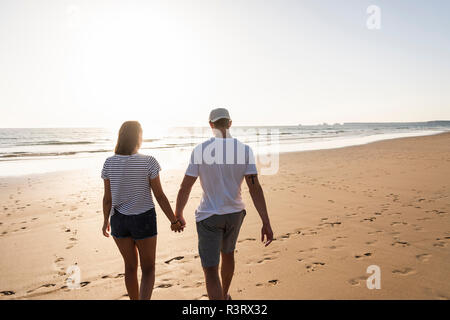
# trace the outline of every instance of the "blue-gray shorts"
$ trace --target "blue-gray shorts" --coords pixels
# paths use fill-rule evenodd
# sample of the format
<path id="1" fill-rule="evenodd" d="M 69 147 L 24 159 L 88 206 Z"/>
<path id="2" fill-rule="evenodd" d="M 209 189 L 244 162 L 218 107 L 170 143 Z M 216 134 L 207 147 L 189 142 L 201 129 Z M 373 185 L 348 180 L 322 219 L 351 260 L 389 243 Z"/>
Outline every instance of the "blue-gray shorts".
<path id="1" fill-rule="evenodd" d="M 196 223 L 198 236 L 198 246 L 200 259 L 203 267 L 207 267 L 218 266 L 220 259 L 220 252 L 227 253 L 234 252 L 237 240 L 242 223 L 246 214 L 245 210 L 234 213 L 219 215 L 214 215 L 207 218 Z"/>
<path id="2" fill-rule="evenodd" d="M 116 238 L 126 238 L 130 237 L 135 240 L 140 240 L 151 237 L 158 235 L 157 234 L 156 212 L 154 208 L 153 208 L 146 212 L 135 215 L 125 215 L 116 210 L 114 212 L 110 219 L 111 231 L 111 235 Z"/>

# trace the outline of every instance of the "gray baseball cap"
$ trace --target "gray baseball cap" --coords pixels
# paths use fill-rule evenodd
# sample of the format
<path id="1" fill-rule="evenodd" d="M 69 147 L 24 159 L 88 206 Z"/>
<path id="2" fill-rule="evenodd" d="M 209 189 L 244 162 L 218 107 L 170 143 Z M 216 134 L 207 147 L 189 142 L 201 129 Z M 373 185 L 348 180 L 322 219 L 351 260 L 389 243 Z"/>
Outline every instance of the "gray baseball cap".
<path id="1" fill-rule="evenodd" d="M 214 122 L 220 119 L 225 118 L 231 120 L 228 110 L 224 108 L 216 108 L 211 111 L 209 117 L 209 121 Z"/>

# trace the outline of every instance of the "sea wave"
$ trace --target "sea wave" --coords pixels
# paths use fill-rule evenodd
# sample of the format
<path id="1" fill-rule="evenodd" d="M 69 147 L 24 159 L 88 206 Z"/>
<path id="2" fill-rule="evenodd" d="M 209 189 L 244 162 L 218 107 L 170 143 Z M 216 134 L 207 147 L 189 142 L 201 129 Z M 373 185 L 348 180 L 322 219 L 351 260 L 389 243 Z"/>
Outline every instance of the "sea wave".
<path id="1" fill-rule="evenodd" d="M 98 150 L 89 150 L 79 151 L 57 152 L 16 152 L 6 153 L 0 154 L 0 161 L 13 160 L 20 158 L 43 157 L 69 156 L 84 153 L 96 153 L 109 152 L 112 150 L 100 149 Z"/>
<path id="2" fill-rule="evenodd" d="M 37 141 L 23 142 L 19 144 L 14 145 L 17 146 L 32 146 L 37 145 L 41 146 L 50 145 L 87 145 L 96 143 L 97 142 L 89 141 L 64 141 L 52 140 L 50 141 Z"/>

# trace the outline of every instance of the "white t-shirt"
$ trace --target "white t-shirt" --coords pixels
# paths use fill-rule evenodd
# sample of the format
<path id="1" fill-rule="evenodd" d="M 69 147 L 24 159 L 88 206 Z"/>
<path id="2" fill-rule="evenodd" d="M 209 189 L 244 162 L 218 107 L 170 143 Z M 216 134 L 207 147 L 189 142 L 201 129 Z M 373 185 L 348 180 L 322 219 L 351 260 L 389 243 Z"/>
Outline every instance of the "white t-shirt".
<path id="1" fill-rule="evenodd" d="M 222 215 L 242 211 L 245 207 L 241 195 L 241 185 L 245 175 L 253 174 L 257 174 L 255 162 L 253 153 L 250 147 L 240 142 L 234 138 L 212 138 L 195 147 L 192 153 L 189 165 L 186 171 L 186 175 L 196 177 L 200 177 L 200 181 L 203 191 L 203 195 L 200 203 L 195 213 L 197 222 L 205 219 L 213 215 Z"/>

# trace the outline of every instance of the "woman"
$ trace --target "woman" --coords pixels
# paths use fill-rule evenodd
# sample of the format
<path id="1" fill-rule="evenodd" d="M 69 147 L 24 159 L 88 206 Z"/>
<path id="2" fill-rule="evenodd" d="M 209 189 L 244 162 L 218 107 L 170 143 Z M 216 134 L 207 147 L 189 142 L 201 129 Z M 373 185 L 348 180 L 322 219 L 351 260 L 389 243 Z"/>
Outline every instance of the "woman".
<path id="1" fill-rule="evenodd" d="M 151 156 L 139 154 L 138 151 L 142 143 L 142 128 L 138 121 L 126 121 L 120 128 L 114 156 L 107 158 L 104 164 L 101 176 L 104 180 L 104 187 L 103 210 L 104 216 L 103 233 L 105 237 L 109 237 L 110 231 L 123 257 L 125 268 L 125 282 L 129 297 L 133 300 L 142 299 L 151 299 L 155 278 L 155 258 L 157 234 L 156 214 L 151 192 L 151 189 L 159 205 L 171 223 L 171 229 L 176 232 L 181 232 L 184 228 L 174 214 L 167 198 L 162 189 L 159 176 L 160 166 L 156 159 Z M 137 279 L 138 253 L 141 265 L 142 277 L 140 287 Z M 109 222 L 110 211 L 111 217 Z"/>

